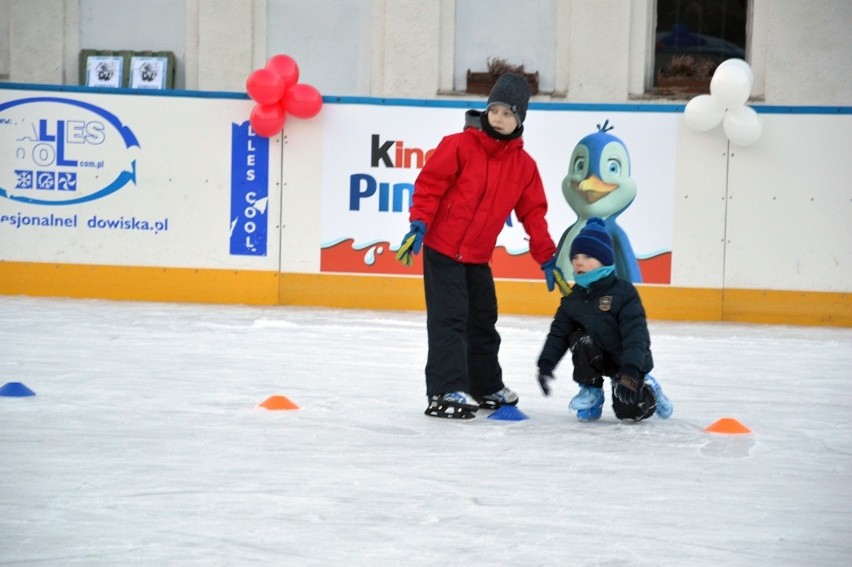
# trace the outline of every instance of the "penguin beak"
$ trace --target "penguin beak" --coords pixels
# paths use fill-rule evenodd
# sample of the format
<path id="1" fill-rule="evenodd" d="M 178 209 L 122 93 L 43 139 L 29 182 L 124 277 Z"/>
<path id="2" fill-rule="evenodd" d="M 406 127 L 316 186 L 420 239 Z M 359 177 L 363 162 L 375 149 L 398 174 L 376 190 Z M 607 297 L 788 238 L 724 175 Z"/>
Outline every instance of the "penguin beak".
<path id="1" fill-rule="evenodd" d="M 606 183 L 595 175 L 591 175 L 578 184 L 575 184 L 575 190 L 590 204 L 594 203 L 618 188 L 618 185 Z"/>

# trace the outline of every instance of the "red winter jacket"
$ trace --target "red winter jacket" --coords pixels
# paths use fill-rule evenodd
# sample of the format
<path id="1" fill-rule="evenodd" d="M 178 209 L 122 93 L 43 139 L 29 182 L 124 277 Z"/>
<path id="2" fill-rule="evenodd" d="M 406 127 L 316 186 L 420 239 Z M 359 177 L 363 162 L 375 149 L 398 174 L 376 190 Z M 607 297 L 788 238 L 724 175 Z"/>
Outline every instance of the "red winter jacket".
<path id="1" fill-rule="evenodd" d="M 462 132 L 444 137 L 417 177 L 410 212 L 410 221 L 422 221 L 427 228 L 423 244 L 462 263 L 480 264 L 490 262 L 499 234 L 513 209 L 530 238 L 530 253 L 539 264 L 553 258 L 556 248 L 549 234 L 545 218 L 547 203 L 542 182 L 535 162 L 523 148 L 522 137 L 500 142 L 475 127 L 469 127 Z"/>

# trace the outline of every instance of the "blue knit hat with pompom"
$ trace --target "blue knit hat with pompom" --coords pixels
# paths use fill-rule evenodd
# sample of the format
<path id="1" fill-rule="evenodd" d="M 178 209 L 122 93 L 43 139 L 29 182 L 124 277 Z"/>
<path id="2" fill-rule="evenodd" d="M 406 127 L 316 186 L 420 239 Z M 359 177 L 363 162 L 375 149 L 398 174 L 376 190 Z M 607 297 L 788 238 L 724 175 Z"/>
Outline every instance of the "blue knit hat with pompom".
<path id="1" fill-rule="evenodd" d="M 574 239 L 571 245 L 570 252 L 571 259 L 578 254 L 583 254 L 595 258 L 605 266 L 609 266 L 614 264 L 614 255 L 612 239 L 606 231 L 605 222 L 600 218 L 594 217 L 589 219 L 584 227 Z"/>

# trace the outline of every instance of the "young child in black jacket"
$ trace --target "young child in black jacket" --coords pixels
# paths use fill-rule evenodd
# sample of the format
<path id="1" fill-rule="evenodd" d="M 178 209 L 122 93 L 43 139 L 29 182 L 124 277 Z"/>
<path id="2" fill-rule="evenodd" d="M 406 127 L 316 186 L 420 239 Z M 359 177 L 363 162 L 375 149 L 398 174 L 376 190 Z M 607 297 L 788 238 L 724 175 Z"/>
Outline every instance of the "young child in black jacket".
<path id="1" fill-rule="evenodd" d="M 618 278 L 614 272 L 614 255 L 612 242 L 603 219 L 591 218 L 572 242 L 570 252 L 575 284 L 571 293 L 563 298 L 552 323 L 538 362 L 538 380 L 545 395 L 549 395 L 554 368 L 567 352 L 571 350 L 574 369 L 573 378 L 582 387 L 569 406 L 581 421 L 594 421 L 600 419 L 605 398 L 603 390 L 604 375 L 611 378 L 614 411 L 617 418 L 638 421 L 652 416 L 656 412 L 661 418 L 668 418 L 672 412 L 672 405 L 655 379 L 647 373 L 654 368 L 645 311 L 638 293 L 632 283 Z"/>

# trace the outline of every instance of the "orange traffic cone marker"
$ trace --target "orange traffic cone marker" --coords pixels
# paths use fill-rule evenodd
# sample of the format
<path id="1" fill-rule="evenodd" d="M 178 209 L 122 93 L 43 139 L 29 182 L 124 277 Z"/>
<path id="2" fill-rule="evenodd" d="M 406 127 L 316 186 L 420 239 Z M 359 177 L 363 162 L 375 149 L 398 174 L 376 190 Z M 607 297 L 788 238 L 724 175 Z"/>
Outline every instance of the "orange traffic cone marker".
<path id="1" fill-rule="evenodd" d="M 285 396 L 275 395 L 270 397 L 258 405 L 258 407 L 262 407 L 271 410 L 288 410 L 299 409 L 299 406 L 292 402 L 292 401 Z"/>
<path id="2" fill-rule="evenodd" d="M 718 420 L 709 426 L 705 428 L 706 432 L 725 434 L 746 434 L 751 433 L 751 430 L 734 418 L 725 417 Z"/>

